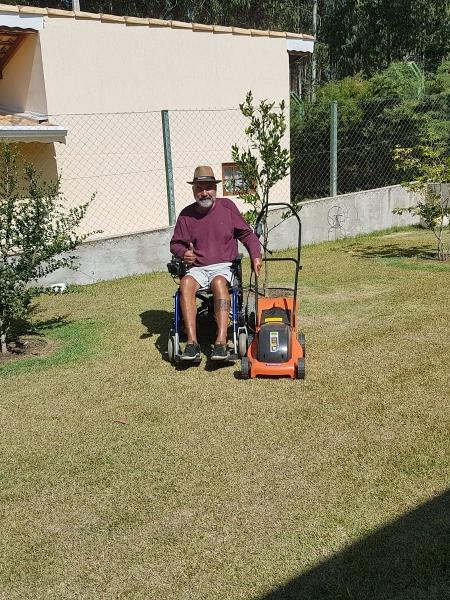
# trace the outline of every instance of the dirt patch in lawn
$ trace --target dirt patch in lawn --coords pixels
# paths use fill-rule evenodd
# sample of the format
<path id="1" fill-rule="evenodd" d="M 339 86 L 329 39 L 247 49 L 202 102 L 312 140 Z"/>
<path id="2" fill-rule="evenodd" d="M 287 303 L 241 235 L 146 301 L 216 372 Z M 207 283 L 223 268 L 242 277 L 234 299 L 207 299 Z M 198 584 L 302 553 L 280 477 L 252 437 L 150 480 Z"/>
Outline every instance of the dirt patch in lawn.
<path id="1" fill-rule="evenodd" d="M 42 337 L 34 336 L 22 336 L 15 341 L 8 344 L 9 354 L 0 354 L 0 365 L 32 357 L 44 357 L 53 353 L 58 346 L 58 343 L 46 339 Z"/>

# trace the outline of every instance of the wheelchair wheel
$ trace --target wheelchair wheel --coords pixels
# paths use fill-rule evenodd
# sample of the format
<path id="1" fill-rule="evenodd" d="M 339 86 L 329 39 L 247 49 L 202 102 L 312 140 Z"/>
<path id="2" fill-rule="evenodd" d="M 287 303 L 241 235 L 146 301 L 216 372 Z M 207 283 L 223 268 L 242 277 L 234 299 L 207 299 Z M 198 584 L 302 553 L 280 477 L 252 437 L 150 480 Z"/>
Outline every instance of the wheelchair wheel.
<path id="1" fill-rule="evenodd" d="M 168 345 L 167 350 L 169 362 L 173 363 L 175 360 L 175 339 L 173 335 L 169 335 L 168 341 Z"/>
<path id="2" fill-rule="evenodd" d="M 242 331 L 239 335 L 238 340 L 238 353 L 240 358 L 241 358 L 245 357 L 247 353 L 248 343 L 248 337 L 246 333 Z"/>

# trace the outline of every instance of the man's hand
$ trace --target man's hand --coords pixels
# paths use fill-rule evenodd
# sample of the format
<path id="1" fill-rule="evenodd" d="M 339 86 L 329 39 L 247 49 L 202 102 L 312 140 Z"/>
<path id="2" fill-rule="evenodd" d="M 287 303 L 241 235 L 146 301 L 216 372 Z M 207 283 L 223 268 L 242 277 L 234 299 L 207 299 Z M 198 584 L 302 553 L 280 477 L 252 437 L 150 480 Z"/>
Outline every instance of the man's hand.
<path id="1" fill-rule="evenodd" d="M 194 251 L 192 241 L 189 246 L 189 249 L 184 253 L 183 258 L 183 262 L 188 266 L 192 266 L 196 260 L 196 256 Z"/>
<path id="2" fill-rule="evenodd" d="M 261 269 L 262 265 L 262 259 L 260 258 L 255 258 L 253 259 L 252 260 L 252 269 L 255 273 L 257 277 L 258 275 L 259 277 Z"/>

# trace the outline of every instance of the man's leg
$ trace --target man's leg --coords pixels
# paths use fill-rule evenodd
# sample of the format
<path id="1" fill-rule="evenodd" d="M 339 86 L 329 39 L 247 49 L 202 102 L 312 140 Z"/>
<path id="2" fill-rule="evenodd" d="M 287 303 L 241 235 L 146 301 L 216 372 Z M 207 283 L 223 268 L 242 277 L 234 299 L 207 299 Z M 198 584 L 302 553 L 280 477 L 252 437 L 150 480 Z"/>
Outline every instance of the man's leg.
<path id="1" fill-rule="evenodd" d="M 193 277 L 186 275 L 181 279 L 180 286 L 180 301 L 187 339 L 187 344 L 197 343 L 196 324 L 196 317 L 197 311 L 195 297 L 197 291 L 200 287 L 200 285 Z"/>
<path id="2" fill-rule="evenodd" d="M 227 340 L 227 331 L 229 318 L 230 302 L 230 298 L 228 290 L 228 284 L 226 279 L 223 275 L 219 275 L 214 277 L 211 283 L 211 290 L 213 294 L 214 310 L 217 326 L 216 344 L 226 344 Z"/>

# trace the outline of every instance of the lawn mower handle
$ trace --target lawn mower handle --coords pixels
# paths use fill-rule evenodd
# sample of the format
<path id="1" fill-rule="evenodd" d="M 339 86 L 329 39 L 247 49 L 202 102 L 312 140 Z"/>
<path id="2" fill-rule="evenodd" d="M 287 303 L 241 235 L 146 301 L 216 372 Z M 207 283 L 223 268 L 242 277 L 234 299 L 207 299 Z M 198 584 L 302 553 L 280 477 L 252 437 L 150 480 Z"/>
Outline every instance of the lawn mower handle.
<path id="1" fill-rule="evenodd" d="M 301 221 L 297 211 L 291 204 L 279 202 L 266 202 L 262 207 L 255 222 L 254 230 L 257 230 L 259 225 L 264 217 L 267 218 L 269 206 L 287 207 L 296 218 L 298 223 L 297 258 L 285 257 L 276 258 L 264 257 L 263 261 L 267 262 L 272 261 L 290 261 L 296 264 L 295 274 L 294 293 L 293 313 L 291 317 L 293 326 L 295 322 L 295 318 L 297 302 L 298 278 L 299 271 L 301 270 L 300 258 L 301 242 Z M 258 301 L 258 277 L 255 272 L 255 299 L 256 325 L 259 326 Z M 267 248 L 263 248 L 267 251 L 271 253 Z"/>

